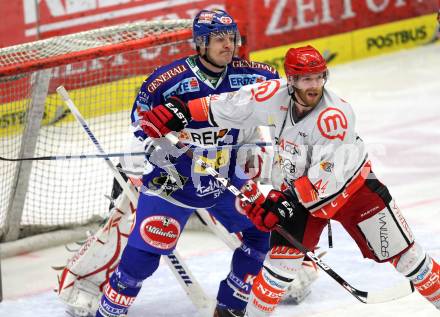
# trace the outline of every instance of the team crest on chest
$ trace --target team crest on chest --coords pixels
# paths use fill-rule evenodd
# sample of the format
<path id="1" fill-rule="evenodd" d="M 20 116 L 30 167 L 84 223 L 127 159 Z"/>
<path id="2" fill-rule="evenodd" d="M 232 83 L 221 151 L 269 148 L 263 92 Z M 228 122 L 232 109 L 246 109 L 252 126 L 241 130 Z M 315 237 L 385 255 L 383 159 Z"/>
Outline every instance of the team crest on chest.
<path id="1" fill-rule="evenodd" d="M 348 126 L 348 122 L 346 117 L 344 113 L 340 110 L 336 108 L 332 108 L 330 107 L 321 112 L 318 118 L 317 123 L 321 135 L 328 139 L 339 139 L 343 141 L 346 135 Z"/>

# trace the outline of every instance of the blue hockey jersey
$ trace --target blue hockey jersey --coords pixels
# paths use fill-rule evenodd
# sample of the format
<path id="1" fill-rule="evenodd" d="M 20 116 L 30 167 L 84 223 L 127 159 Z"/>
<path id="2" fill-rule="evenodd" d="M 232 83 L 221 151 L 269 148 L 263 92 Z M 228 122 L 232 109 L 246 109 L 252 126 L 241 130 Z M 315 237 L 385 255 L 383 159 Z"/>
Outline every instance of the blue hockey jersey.
<path id="1" fill-rule="evenodd" d="M 139 125 L 138 111 L 146 111 L 164 103 L 167 98 L 176 95 L 185 102 L 194 99 L 210 95 L 238 90 L 241 86 L 266 80 L 279 78 L 277 71 L 268 65 L 236 58 L 228 65 L 220 77 L 214 78 L 207 75 L 196 55 L 180 59 L 168 65 L 158 68 L 144 81 L 135 101 L 131 114 L 131 118 L 136 138 L 144 141 L 147 137 Z M 172 202 L 177 202 L 194 208 L 206 208 L 215 204 L 216 199 L 220 199 L 224 189 L 220 183 L 215 180 L 198 166 L 185 154 L 171 160 L 177 173 L 170 173 L 156 166 L 151 166 L 144 175 L 142 180 L 145 187 L 152 192 L 158 191 L 162 197 Z M 199 150 L 197 153 L 205 156 L 208 163 L 215 167 L 223 177 L 228 177 L 234 183 L 239 185 L 243 183 L 243 174 L 236 165 L 236 150 L 220 146 L 237 144 L 243 141 L 243 136 L 240 136 L 241 130 L 212 127 L 207 123 L 197 122 L 190 122 L 187 127 L 178 134 L 180 141 L 195 147 Z"/>

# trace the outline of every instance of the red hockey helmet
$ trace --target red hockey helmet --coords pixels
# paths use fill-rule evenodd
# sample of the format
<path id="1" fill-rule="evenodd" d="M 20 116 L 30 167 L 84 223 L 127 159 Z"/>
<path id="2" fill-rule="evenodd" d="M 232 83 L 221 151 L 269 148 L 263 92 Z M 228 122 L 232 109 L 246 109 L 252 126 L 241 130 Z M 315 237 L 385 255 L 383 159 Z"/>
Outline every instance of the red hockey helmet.
<path id="1" fill-rule="evenodd" d="M 284 70 L 285 69 L 286 76 L 303 75 L 316 73 L 327 72 L 327 67 L 325 59 L 321 55 L 318 50 L 309 45 L 308 46 L 296 48 L 290 48 L 285 56 Z"/>

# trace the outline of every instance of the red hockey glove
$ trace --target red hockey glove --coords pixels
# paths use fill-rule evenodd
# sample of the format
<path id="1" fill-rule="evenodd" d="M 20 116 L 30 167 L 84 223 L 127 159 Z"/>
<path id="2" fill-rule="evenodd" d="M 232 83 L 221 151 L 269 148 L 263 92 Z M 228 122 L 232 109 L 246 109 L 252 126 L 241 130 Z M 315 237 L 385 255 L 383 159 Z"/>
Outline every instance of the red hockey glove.
<path id="1" fill-rule="evenodd" d="M 165 105 L 160 105 L 154 108 L 150 111 L 140 111 L 138 112 L 142 129 L 147 135 L 153 138 L 157 138 L 165 136 L 168 133 L 172 131 L 179 131 L 185 128 L 191 119 L 190 113 L 188 109 L 187 104 L 175 96 L 173 96 L 166 100 Z"/>
<path id="2" fill-rule="evenodd" d="M 239 190 L 243 193 L 243 195 L 250 199 L 252 203 L 244 202 L 240 200 L 237 200 L 239 205 L 237 209 L 243 213 L 245 213 L 253 222 L 253 217 L 260 213 L 264 211 L 261 206 L 265 200 L 264 196 L 259 189 L 256 183 L 250 180 Z M 263 231 L 268 231 L 264 228 L 259 228 L 255 222 L 257 228 Z"/>

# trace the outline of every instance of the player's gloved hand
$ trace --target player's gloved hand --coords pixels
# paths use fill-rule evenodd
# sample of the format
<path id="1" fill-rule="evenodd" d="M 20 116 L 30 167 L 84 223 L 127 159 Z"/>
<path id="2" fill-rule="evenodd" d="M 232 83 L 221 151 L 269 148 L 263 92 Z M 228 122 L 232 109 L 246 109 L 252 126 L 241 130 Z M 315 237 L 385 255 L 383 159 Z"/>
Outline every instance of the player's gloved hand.
<path id="1" fill-rule="evenodd" d="M 262 226 L 266 227 L 269 230 L 273 230 L 276 224 L 284 225 L 292 221 L 294 216 L 295 206 L 292 200 L 292 197 L 288 196 L 284 192 L 272 189 L 268 194 L 265 201 L 262 206 L 264 210 L 263 212 L 256 216 L 256 221 L 260 221 Z"/>
<path id="2" fill-rule="evenodd" d="M 149 111 L 139 111 L 140 124 L 144 132 L 149 136 L 153 138 L 157 138 L 165 136 L 168 133 L 172 131 L 180 131 L 185 128 L 191 119 L 190 113 L 186 103 L 177 97 L 176 96 L 172 96 L 162 105 L 157 106 Z"/>
<path id="3" fill-rule="evenodd" d="M 241 192 L 253 203 L 239 201 L 239 209 L 242 209 L 259 230 L 266 231 L 270 231 L 274 229 L 275 225 L 279 223 L 282 225 L 293 219 L 294 208 L 291 202 L 292 198 L 287 196 L 285 193 L 277 190 L 271 190 L 266 198 L 265 198 L 254 181 L 250 180 L 241 188 Z"/>
<path id="4" fill-rule="evenodd" d="M 237 199 L 238 204 L 237 209 L 243 213 L 245 213 L 252 221 L 252 216 L 262 212 L 263 210 L 262 205 L 265 200 L 265 196 L 261 192 L 255 182 L 249 179 L 242 187 L 240 191 L 245 196 L 249 199 L 252 203 L 240 201 L 242 200 Z M 256 226 L 258 229 L 264 231 L 269 231 L 263 227 L 259 228 L 257 224 Z"/>

